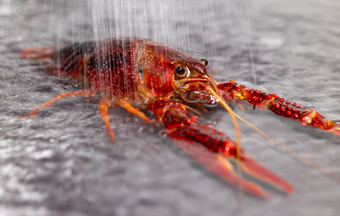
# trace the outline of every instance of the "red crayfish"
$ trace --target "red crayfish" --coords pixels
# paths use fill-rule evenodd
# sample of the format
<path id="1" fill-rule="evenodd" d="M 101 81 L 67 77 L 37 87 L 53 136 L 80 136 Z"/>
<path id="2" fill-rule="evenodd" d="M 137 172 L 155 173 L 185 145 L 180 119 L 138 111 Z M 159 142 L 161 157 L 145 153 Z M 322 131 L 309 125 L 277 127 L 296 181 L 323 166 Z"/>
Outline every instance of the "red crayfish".
<path id="1" fill-rule="evenodd" d="M 148 122 L 153 123 L 141 110 L 148 110 L 152 112 L 158 121 L 163 122 L 168 136 L 181 141 L 176 143 L 184 150 L 231 184 L 238 185 L 246 191 L 254 195 L 265 198 L 270 197 L 259 186 L 236 175 L 227 159 L 233 159 L 240 163 L 242 170 L 289 193 L 293 191 L 292 186 L 284 180 L 269 171 L 260 165 L 243 151 L 239 146 L 239 133 L 237 129 L 237 141 L 235 142 L 221 132 L 211 127 L 197 122 L 197 116 L 188 113 L 195 112 L 192 105 L 201 109 L 221 104 L 230 114 L 237 128 L 236 117 L 240 118 L 229 107 L 225 102 L 229 100 L 243 100 L 248 102 L 254 107 L 265 108 L 281 116 L 297 120 L 303 124 L 326 130 L 340 136 L 340 124 L 325 118 L 316 111 L 282 98 L 274 94 L 269 94 L 237 84 L 233 80 L 223 83 L 216 82 L 208 72 L 206 68 L 208 61 L 204 59 L 197 59 L 183 52 L 174 49 L 164 44 L 145 39 L 133 38 L 112 38 L 100 41 L 89 41 L 70 45 L 63 48 L 36 48 L 23 50 L 21 54 L 23 58 L 36 59 L 42 61 L 53 75 L 72 79 L 79 83 L 86 84 L 84 90 L 75 92 L 61 94 L 49 100 L 24 117 L 35 115 L 41 109 L 49 106 L 59 99 L 74 95 L 89 97 L 95 96 L 100 99 L 99 108 L 102 118 L 112 141 L 114 137 L 114 133 L 110 126 L 108 111 L 109 106 L 121 106 L 131 113 Z"/>

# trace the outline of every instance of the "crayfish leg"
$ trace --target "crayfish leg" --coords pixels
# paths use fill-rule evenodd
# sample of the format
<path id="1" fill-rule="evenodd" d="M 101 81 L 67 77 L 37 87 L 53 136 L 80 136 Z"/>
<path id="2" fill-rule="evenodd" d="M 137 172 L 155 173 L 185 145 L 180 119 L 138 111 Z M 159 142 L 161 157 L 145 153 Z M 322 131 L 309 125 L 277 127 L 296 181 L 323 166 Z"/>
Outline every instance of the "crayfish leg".
<path id="1" fill-rule="evenodd" d="M 114 133 L 110 125 L 109 117 L 108 112 L 108 107 L 110 106 L 108 102 L 106 101 L 101 101 L 99 104 L 99 106 L 101 117 L 109 133 L 111 141 L 115 140 L 114 139 Z"/>
<path id="2" fill-rule="evenodd" d="M 84 90 L 82 91 L 72 92 L 68 93 L 64 93 L 60 94 L 57 96 L 47 101 L 34 109 L 32 112 L 28 113 L 21 117 L 21 119 L 24 119 L 35 115 L 42 109 L 50 106 L 57 101 L 61 99 L 66 97 L 80 95 L 86 97 L 92 96 L 93 92 L 92 90 Z"/>
<path id="3" fill-rule="evenodd" d="M 147 122 L 152 123 L 154 122 L 148 118 L 145 114 L 136 108 L 133 107 L 128 101 L 124 100 L 120 101 L 116 104 L 124 108 L 129 112 L 132 114 L 139 116 L 140 118 Z"/>

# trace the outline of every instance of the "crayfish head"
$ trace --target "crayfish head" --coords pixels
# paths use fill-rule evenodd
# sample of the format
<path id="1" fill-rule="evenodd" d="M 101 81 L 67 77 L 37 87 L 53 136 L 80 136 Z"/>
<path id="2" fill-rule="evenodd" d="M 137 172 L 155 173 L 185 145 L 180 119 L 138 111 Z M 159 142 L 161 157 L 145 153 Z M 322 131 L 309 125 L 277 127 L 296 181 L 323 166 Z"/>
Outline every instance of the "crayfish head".
<path id="1" fill-rule="evenodd" d="M 190 103 L 199 103 L 205 106 L 216 106 L 221 98 L 215 96 L 220 94 L 216 83 L 213 79 L 211 75 L 207 74 L 205 67 L 208 61 L 202 58 L 200 61 L 204 69 L 197 67 L 192 67 L 192 65 L 182 64 L 177 65 L 174 70 L 174 92 L 182 98 L 185 102 Z M 214 96 L 211 92 L 212 90 L 216 93 Z"/>
<path id="2" fill-rule="evenodd" d="M 219 91 L 216 83 L 208 73 L 206 67 L 209 62 L 205 59 L 200 60 L 188 54 L 178 50 L 176 50 L 161 43 L 146 40 L 139 45 L 137 59 L 137 67 L 142 79 L 141 79 L 143 83 L 155 97 L 166 97 L 170 96 L 175 99 L 184 101 L 188 103 L 199 103 L 205 106 L 215 106 L 221 99 Z M 213 91 L 216 94 L 212 94 Z"/>

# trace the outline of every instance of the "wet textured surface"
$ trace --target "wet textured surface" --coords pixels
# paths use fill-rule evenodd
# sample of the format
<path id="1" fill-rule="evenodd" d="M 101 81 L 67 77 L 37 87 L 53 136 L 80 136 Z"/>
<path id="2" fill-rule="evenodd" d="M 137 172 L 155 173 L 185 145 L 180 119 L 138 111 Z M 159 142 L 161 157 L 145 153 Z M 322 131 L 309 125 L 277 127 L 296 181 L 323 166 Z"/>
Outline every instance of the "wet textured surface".
<path id="1" fill-rule="evenodd" d="M 263 165 L 293 184 L 295 191 L 289 197 L 268 186 L 261 184 L 274 197 L 268 202 L 244 194 L 242 205 L 237 198 L 237 189 L 220 180 L 182 152 L 166 137 L 160 135 L 157 127 L 144 123 L 119 108 L 110 108 L 110 115 L 112 126 L 116 133 L 115 144 L 111 143 L 107 132 L 97 112 L 97 104 L 75 97 L 67 98 L 40 112 L 37 116 L 23 121 L 18 118 L 41 103 L 61 93 L 75 90 L 64 80 L 49 76 L 41 65 L 35 62 L 20 59 L 18 53 L 23 48 L 57 44 L 111 36 L 141 36 L 167 43 L 197 56 L 209 59 L 209 67 L 217 70 L 213 72 L 220 81 L 230 79 L 272 92 L 305 105 L 311 105 L 330 119 L 340 119 L 340 94 L 339 90 L 340 76 L 340 4 L 336 1 L 301 0 L 278 3 L 274 0 L 250 1 L 192 1 L 165 3 L 158 1 L 129 1 L 130 5 L 116 1 L 94 1 L 87 4 L 83 1 L 1 0 L 0 5 L 0 210 L 0 215 L 63 215 L 68 216 L 95 215 L 235 215 L 337 215 L 340 211 L 340 183 L 322 174 L 310 166 L 304 164 L 262 137 L 247 126 L 241 125 L 243 148 Z M 277 140 L 326 167 L 340 176 L 340 138 L 319 130 L 304 127 L 266 111 L 249 110 L 244 112 L 235 106 L 235 111 Z M 234 132 L 229 116 L 223 110 L 216 110 L 201 116 L 204 121 L 233 136 Z"/>

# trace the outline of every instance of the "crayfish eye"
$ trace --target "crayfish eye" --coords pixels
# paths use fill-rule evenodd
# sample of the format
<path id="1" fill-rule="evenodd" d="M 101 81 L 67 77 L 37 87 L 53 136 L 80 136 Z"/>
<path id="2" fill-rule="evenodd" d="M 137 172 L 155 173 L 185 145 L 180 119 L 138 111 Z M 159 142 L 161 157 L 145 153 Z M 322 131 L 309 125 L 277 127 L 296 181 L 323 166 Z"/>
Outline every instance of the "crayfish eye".
<path id="1" fill-rule="evenodd" d="M 200 59 L 201 63 L 205 66 L 209 65 L 208 64 L 208 60 L 206 59 Z"/>
<path id="2" fill-rule="evenodd" d="M 187 75 L 187 71 L 184 67 L 180 66 L 177 66 L 175 69 L 175 71 L 178 77 L 185 77 Z"/>

